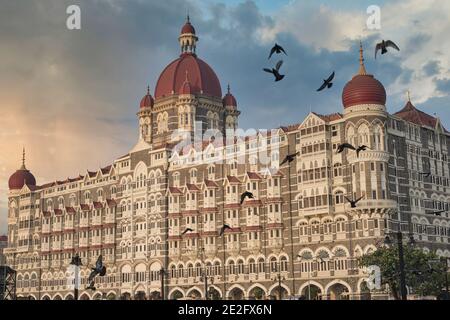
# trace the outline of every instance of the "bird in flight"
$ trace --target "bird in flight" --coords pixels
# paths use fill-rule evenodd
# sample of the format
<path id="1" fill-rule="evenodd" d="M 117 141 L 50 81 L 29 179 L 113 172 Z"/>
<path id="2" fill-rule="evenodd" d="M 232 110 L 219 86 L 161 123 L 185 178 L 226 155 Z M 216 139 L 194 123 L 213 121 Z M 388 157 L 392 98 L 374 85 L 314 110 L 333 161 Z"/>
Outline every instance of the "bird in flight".
<path id="1" fill-rule="evenodd" d="M 226 232 L 224 231 L 229 230 L 233 229 L 229 226 L 230 225 L 224 224 L 220 231 L 220 236 L 221 236 Z"/>
<path id="2" fill-rule="evenodd" d="M 283 47 L 279 45 L 276 42 L 273 48 L 272 48 L 268 59 L 270 59 L 274 53 L 275 53 L 279 54 L 284 53 L 286 56 L 287 54 Z"/>
<path id="3" fill-rule="evenodd" d="M 325 80 L 323 80 L 324 82 L 321 87 L 316 91 L 319 92 L 325 89 L 326 88 L 330 89 L 333 85 L 333 83 L 332 82 L 335 76 L 335 72 L 333 70 L 333 72 L 329 78 Z"/>
<path id="4" fill-rule="evenodd" d="M 440 211 L 438 211 L 429 213 L 430 215 L 441 216 L 442 216 L 442 213 L 446 213 L 448 211 L 442 210 Z"/>
<path id="5" fill-rule="evenodd" d="M 245 192 L 241 195 L 241 200 L 240 204 L 242 205 L 246 198 L 253 199 L 254 199 L 254 195 L 250 192 L 247 191 Z"/>
<path id="6" fill-rule="evenodd" d="M 344 144 L 339 144 L 337 148 L 337 153 L 341 153 L 347 148 L 352 150 L 356 150 L 356 148 L 352 145 L 348 143 L 342 143 Z"/>
<path id="7" fill-rule="evenodd" d="M 387 53 L 389 51 L 386 49 L 390 47 L 395 49 L 398 51 L 400 51 L 399 47 L 392 41 L 390 40 L 384 41 L 386 40 L 382 40 L 382 42 L 377 44 L 376 46 L 375 53 L 375 59 L 377 58 L 377 54 L 379 50 L 381 50 L 381 54 L 383 55 Z"/>
<path id="8" fill-rule="evenodd" d="M 193 232 L 194 230 L 190 228 L 186 228 L 181 235 L 184 235 L 188 233 L 189 232 Z"/>
<path id="9" fill-rule="evenodd" d="M 362 200 L 364 197 L 364 196 L 356 200 L 350 200 L 349 198 L 345 197 L 346 200 L 351 204 L 351 208 L 355 208 L 358 206 L 356 206 L 358 202 Z"/>
<path id="10" fill-rule="evenodd" d="M 287 155 L 285 159 L 284 159 L 280 165 L 281 166 L 282 166 L 288 162 L 291 163 L 295 158 L 296 157 L 300 155 L 300 152 L 298 152 L 296 153 L 291 155 Z"/>
<path id="11" fill-rule="evenodd" d="M 97 260 L 94 268 L 91 268 L 91 272 L 88 278 L 88 280 L 89 286 L 85 289 L 88 290 L 96 290 L 95 285 L 95 279 L 98 275 L 102 277 L 106 275 L 106 268 L 103 264 L 102 259 L 102 255 L 100 255 Z"/>
<path id="12" fill-rule="evenodd" d="M 431 176 L 431 172 L 419 172 L 419 175 L 421 175 L 427 178 Z"/>
<path id="13" fill-rule="evenodd" d="M 281 75 L 279 71 L 280 71 L 280 69 L 283 64 L 283 60 L 281 60 L 276 64 L 275 68 L 269 69 L 270 68 L 266 68 L 262 69 L 266 72 L 273 74 L 275 78 L 275 82 L 281 81 L 285 76 L 286 75 Z"/>
<path id="14" fill-rule="evenodd" d="M 357 156 L 359 159 L 359 154 L 361 151 L 365 151 L 370 148 L 364 145 L 361 145 L 363 146 L 359 146 L 356 150 Z"/>

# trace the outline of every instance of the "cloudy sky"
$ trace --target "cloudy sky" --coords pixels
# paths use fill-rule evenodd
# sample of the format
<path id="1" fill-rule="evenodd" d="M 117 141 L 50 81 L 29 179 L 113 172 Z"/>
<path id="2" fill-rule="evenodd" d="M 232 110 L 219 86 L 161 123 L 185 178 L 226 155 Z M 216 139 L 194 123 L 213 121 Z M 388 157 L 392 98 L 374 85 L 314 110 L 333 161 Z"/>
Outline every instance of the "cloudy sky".
<path id="1" fill-rule="evenodd" d="M 310 110 L 323 114 L 342 111 L 341 96 L 342 88 L 358 69 L 358 43 L 361 38 L 366 49 L 366 66 L 386 87 L 388 94 L 388 109 L 393 112 L 404 106 L 408 88 L 416 106 L 431 114 L 436 113 L 450 129 L 450 1 L 428 0 L 313 1 L 287 0 L 100 0 L 71 1 L 53 0 L 0 0 L 0 234 L 6 230 L 7 179 L 20 165 L 22 145 L 27 149 L 27 167 L 32 170 L 39 184 L 72 176 L 107 165 L 115 158 L 129 151 L 137 139 L 136 111 L 148 84 L 153 90 L 161 70 L 180 53 L 177 39 L 188 9 L 199 36 L 198 54 L 216 70 L 224 89 L 229 82 L 243 112 L 239 123 L 245 128 L 270 128 L 301 121 Z M 283 69 L 287 76 L 284 81 L 275 85 L 269 76 L 260 70 L 274 63 L 267 60 L 268 51 L 275 41 L 283 45 L 288 52 Z M 402 49 L 374 61 L 374 44 L 381 39 L 393 39 Z M 81 7 L 81 30 L 67 30 L 66 25 L 66 7 L 75 3 Z M 367 7 L 373 4 L 381 6 L 381 29 L 373 31 L 366 27 Z M 334 69 L 336 73 L 335 87 L 319 95 L 314 91 Z"/>

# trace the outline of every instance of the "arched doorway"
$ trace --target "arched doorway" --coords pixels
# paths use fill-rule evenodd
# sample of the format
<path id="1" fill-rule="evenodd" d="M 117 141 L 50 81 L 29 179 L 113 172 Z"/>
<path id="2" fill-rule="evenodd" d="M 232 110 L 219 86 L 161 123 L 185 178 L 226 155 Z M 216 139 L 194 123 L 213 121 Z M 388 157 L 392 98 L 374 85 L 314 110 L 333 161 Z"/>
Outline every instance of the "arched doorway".
<path id="1" fill-rule="evenodd" d="M 309 284 L 311 285 L 308 285 L 303 289 L 301 294 L 303 299 L 308 300 L 320 300 L 321 298 L 322 293 L 320 288 L 317 286 L 313 284 Z"/>
<path id="2" fill-rule="evenodd" d="M 59 295 L 57 295 L 52 299 L 57 301 L 62 300 L 62 297 Z"/>
<path id="3" fill-rule="evenodd" d="M 51 300 L 49 296 L 45 296 L 41 299 L 44 300 Z"/>
<path id="4" fill-rule="evenodd" d="M 284 287 L 280 286 L 277 286 L 273 288 L 270 294 L 270 295 L 273 299 L 280 300 L 286 299 L 288 297 L 288 293 L 286 289 Z"/>
<path id="5" fill-rule="evenodd" d="M 147 294 L 143 291 L 137 291 L 135 295 L 134 300 L 147 300 L 146 295 Z"/>
<path id="6" fill-rule="evenodd" d="M 120 300 L 131 300 L 131 294 L 128 292 L 123 293 L 120 297 Z"/>
<path id="7" fill-rule="evenodd" d="M 97 293 L 93 296 L 93 300 L 102 300 L 102 294 L 101 293 Z"/>
<path id="8" fill-rule="evenodd" d="M 229 293 L 229 299 L 234 300 L 244 300 L 245 295 L 243 291 L 239 288 L 235 287 L 237 288 L 232 289 Z"/>
<path id="9" fill-rule="evenodd" d="M 81 295 L 79 300 L 90 300 L 89 296 L 87 294 L 83 294 Z"/>
<path id="10" fill-rule="evenodd" d="M 161 300 L 161 293 L 158 291 L 152 291 L 150 294 L 149 300 Z"/>
<path id="11" fill-rule="evenodd" d="M 214 287 L 210 287 L 208 293 L 208 299 L 213 300 L 221 300 L 221 295 L 219 291 L 215 288 Z"/>
<path id="12" fill-rule="evenodd" d="M 74 298 L 72 294 L 70 294 L 66 296 L 65 299 L 66 300 L 74 300 Z"/>
<path id="13" fill-rule="evenodd" d="M 195 300 L 200 300 L 201 298 L 201 294 L 197 289 L 193 289 L 188 295 L 188 297 L 189 297 Z"/>
<path id="14" fill-rule="evenodd" d="M 328 291 L 329 299 L 332 300 L 349 300 L 349 291 L 347 287 L 342 284 L 338 283 L 336 283 L 330 287 Z"/>
<path id="15" fill-rule="evenodd" d="M 249 300 L 264 300 L 266 295 L 264 290 L 261 287 L 257 286 L 256 285 L 249 293 Z"/>
<path id="16" fill-rule="evenodd" d="M 116 294 L 114 293 L 109 293 L 107 296 L 107 300 L 116 300 Z"/>
<path id="17" fill-rule="evenodd" d="M 170 299 L 175 300 L 182 299 L 184 296 L 182 292 L 178 290 L 175 290 L 171 295 Z"/>

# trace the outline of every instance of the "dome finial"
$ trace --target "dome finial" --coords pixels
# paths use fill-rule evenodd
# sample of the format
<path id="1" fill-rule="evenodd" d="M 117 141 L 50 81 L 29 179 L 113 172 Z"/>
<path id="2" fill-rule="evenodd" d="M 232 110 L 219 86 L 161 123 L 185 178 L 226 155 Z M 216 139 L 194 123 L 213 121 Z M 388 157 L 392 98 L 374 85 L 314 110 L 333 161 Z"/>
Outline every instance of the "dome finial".
<path id="1" fill-rule="evenodd" d="M 23 147 L 23 154 L 22 161 L 22 165 L 21 169 L 26 169 L 25 164 L 25 155 L 26 155 L 25 151 L 25 147 Z"/>
<path id="2" fill-rule="evenodd" d="M 150 87 L 148 84 L 147 89 L 147 95 L 150 95 Z"/>
<path id="3" fill-rule="evenodd" d="M 231 93 L 230 84 L 228 84 L 227 89 L 229 95 Z"/>
<path id="4" fill-rule="evenodd" d="M 408 88 L 407 92 L 407 96 L 408 102 L 411 102 L 410 91 Z"/>
<path id="5" fill-rule="evenodd" d="M 367 75 L 367 72 L 365 68 L 364 61 L 364 54 L 362 42 L 360 39 L 360 56 L 359 60 L 360 62 L 360 66 L 358 74 L 361 75 Z"/>

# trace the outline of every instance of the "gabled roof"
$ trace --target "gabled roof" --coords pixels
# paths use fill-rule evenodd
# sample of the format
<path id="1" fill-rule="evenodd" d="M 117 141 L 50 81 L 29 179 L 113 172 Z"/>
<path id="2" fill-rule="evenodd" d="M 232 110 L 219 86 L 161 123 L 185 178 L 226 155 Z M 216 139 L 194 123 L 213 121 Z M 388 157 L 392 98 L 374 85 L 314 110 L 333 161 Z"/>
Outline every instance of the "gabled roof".
<path id="1" fill-rule="evenodd" d="M 179 188 L 175 187 L 169 187 L 169 192 L 172 194 L 183 194 L 183 193 Z"/>
<path id="2" fill-rule="evenodd" d="M 263 178 L 257 173 L 251 172 L 247 172 L 247 175 L 250 180 L 260 180 Z"/>
<path id="3" fill-rule="evenodd" d="M 89 211 L 90 210 L 90 206 L 87 204 L 80 204 L 80 206 L 81 210 L 85 211 Z"/>
<path id="4" fill-rule="evenodd" d="M 106 202 L 108 206 L 108 207 L 112 208 L 110 207 L 115 207 L 117 206 L 117 202 L 113 199 L 106 199 Z"/>
<path id="5" fill-rule="evenodd" d="M 227 178 L 228 182 L 231 184 L 240 184 L 241 182 L 237 177 L 228 175 Z"/>
<path id="6" fill-rule="evenodd" d="M 434 129 L 436 126 L 438 119 L 418 109 L 409 101 L 408 101 L 404 108 L 396 113 L 394 115 L 404 120 L 421 126 L 425 126 L 430 127 Z M 449 132 L 445 128 L 444 129 L 445 132 Z"/>
<path id="7" fill-rule="evenodd" d="M 343 115 L 339 113 L 336 113 L 325 115 L 318 114 L 314 112 L 312 113 L 314 114 L 324 121 L 326 122 L 330 122 L 338 120 L 343 119 Z"/>
<path id="8" fill-rule="evenodd" d="M 190 191 L 197 192 L 201 190 L 195 185 L 193 184 L 188 184 L 190 183 L 186 184 L 186 189 Z"/>
<path id="9" fill-rule="evenodd" d="M 76 210 L 72 207 L 66 207 L 66 211 L 68 214 L 72 214 L 76 213 Z"/>
<path id="10" fill-rule="evenodd" d="M 101 209 L 103 208 L 103 204 L 100 202 L 95 202 L 94 200 L 93 205 L 95 209 Z"/>
<path id="11" fill-rule="evenodd" d="M 208 188 L 217 188 L 219 187 L 214 181 L 210 180 L 205 179 L 207 180 L 204 181 L 204 185 Z"/>

